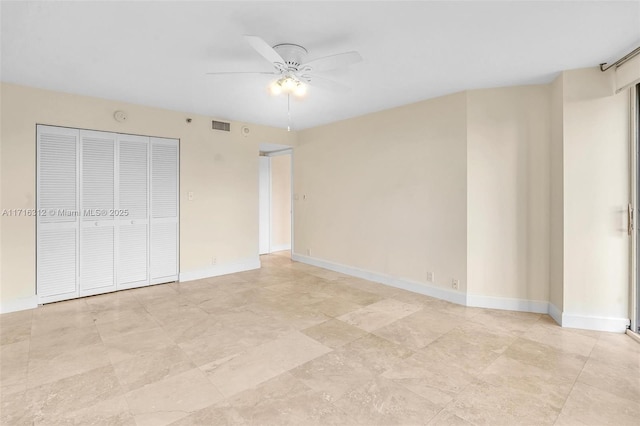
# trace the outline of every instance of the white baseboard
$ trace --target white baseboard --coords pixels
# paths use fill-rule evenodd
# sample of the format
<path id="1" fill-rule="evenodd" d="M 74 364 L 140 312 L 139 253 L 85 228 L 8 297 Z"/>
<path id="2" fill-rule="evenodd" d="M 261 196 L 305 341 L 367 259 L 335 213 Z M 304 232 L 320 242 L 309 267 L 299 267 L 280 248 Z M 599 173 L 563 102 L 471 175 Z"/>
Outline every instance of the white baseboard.
<path id="1" fill-rule="evenodd" d="M 554 305 L 546 301 L 506 298 L 478 295 L 469 295 L 444 288 L 390 276 L 325 260 L 293 253 L 292 260 L 331 270 L 348 275 L 399 288 L 466 306 L 526 312 L 549 314 L 559 325 L 566 327 L 605 331 L 625 332 L 629 320 L 618 318 L 580 317 L 563 313 Z"/>
<path id="2" fill-rule="evenodd" d="M 548 313 L 555 321 L 558 325 L 562 326 L 562 313 L 560 309 L 556 306 L 553 303 L 549 302 L 549 306 Z"/>
<path id="3" fill-rule="evenodd" d="M 627 335 L 637 342 L 640 343 L 640 335 L 634 332 L 629 329 L 627 329 L 626 332 Z"/>
<path id="4" fill-rule="evenodd" d="M 203 268 L 187 271 L 181 271 L 179 275 L 179 281 L 182 282 L 190 281 L 207 278 L 224 275 L 251 270 L 258 269 L 262 266 L 258 256 L 229 263 L 213 265 Z"/>
<path id="5" fill-rule="evenodd" d="M 425 283 L 418 282 L 406 279 L 398 278 L 376 272 L 349 266 L 325 260 L 297 254 L 292 254 L 292 260 L 308 264 L 341 273 L 379 283 L 425 295 L 433 297 L 462 305 L 466 305 L 466 296 L 464 293 L 439 287 Z"/>
<path id="6" fill-rule="evenodd" d="M 584 329 L 598 331 L 625 333 L 629 324 L 629 319 L 625 318 L 603 317 L 589 316 L 570 314 L 563 312 L 561 326 L 569 328 Z"/>
<path id="7" fill-rule="evenodd" d="M 291 248 L 291 244 L 289 243 L 290 244 L 286 244 L 271 246 L 270 248 L 270 252 L 277 252 L 281 251 L 290 250 Z"/>
<path id="8" fill-rule="evenodd" d="M 33 296 L 0 302 L 0 313 L 7 313 L 25 310 L 37 308 L 38 304 L 38 299 L 36 295 Z"/>
<path id="9" fill-rule="evenodd" d="M 537 313 L 542 313 L 547 314 L 549 311 L 549 302 L 544 301 L 497 297 L 472 294 L 467 294 L 467 306 L 514 311 Z"/>
<path id="10" fill-rule="evenodd" d="M 622 318 L 602 317 L 567 314 L 563 312 L 556 306 L 553 303 L 549 302 L 549 309 L 548 314 L 562 327 L 597 331 L 601 331 L 623 333 L 628 330 L 629 319 Z"/>

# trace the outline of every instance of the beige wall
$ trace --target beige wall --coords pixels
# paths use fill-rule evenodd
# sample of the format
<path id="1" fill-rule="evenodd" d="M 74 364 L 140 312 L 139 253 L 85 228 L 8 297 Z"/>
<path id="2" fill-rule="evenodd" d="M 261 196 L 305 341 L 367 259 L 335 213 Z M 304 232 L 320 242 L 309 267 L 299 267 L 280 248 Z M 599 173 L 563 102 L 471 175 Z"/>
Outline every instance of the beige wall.
<path id="1" fill-rule="evenodd" d="M 564 285 L 564 201 L 563 156 L 564 127 L 563 116 L 564 75 L 560 74 L 551 85 L 551 137 L 550 160 L 550 223 L 549 268 L 549 301 L 561 313 L 563 309 Z"/>
<path id="2" fill-rule="evenodd" d="M 451 95 L 294 133 L 253 124 L 250 136 L 210 131 L 210 117 L 193 116 L 193 123 L 185 124 L 186 114 L 5 84 L 1 85 L 1 208 L 34 208 L 35 199 L 35 123 L 181 138 L 181 272 L 206 269 L 214 256 L 221 265 L 257 256 L 258 236 L 258 146 L 261 141 L 294 146 L 295 253 L 398 278 L 425 283 L 427 272 L 435 272 L 435 285 L 450 290 L 452 278 L 460 279 L 460 292 L 489 297 L 549 301 L 568 316 L 628 318 L 629 272 L 629 240 L 626 234 L 626 205 L 629 199 L 629 107 L 628 91 L 614 96 L 612 76 L 595 68 L 563 72 L 551 85 L 478 90 Z M 1 218 L 0 302 L 34 295 L 35 287 L 35 224 L 32 218 Z M 129 122 L 119 124 L 111 117 L 117 108 L 129 112 Z M 194 201 L 187 201 L 187 191 L 194 191 Z"/>
<path id="3" fill-rule="evenodd" d="M 180 222 L 180 273 L 202 270 L 212 266 L 212 257 L 216 257 L 218 266 L 258 257 L 258 146 L 260 142 L 294 145 L 296 134 L 265 126 L 251 125 L 251 134 L 244 138 L 239 131 L 241 123 L 233 122 L 230 134 L 211 130 L 211 118 L 207 117 L 99 99 L 46 91 L 3 83 L 1 103 L 1 209 L 35 208 L 35 178 L 36 174 L 35 127 L 36 123 L 174 138 L 179 138 L 181 151 L 180 190 L 181 213 Z M 0 301 L 5 304 L 17 299 L 35 295 L 35 222 L 33 218 L 21 217 L 2 217 Z M 112 119 L 115 110 L 125 110 L 129 115 L 128 122 L 120 123 Z M 188 191 L 194 191 L 194 201 L 187 201 Z M 186 124 L 186 117 L 194 118 L 192 123 Z"/>
<path id="4" fill-rule="evenodd" d="M 548 301 L 549 259 L 549 195 L 550 91 L 548 84 L 470 91 L 467 95 L 467 150 L 468 290 L 469 295 L 493 296 L 538 301 Z"/>
<path id="5" fill-rule="evenodd" d="M 629 272 L 629 239 L 626 232 L 626 207 L 629 199 L 629 101 L 628 90 L 614 96 L 613 74 L 600 72 L 597 68 L 591 68 L 564 72 L 564 260 L 564 312 L 570 315 L 618 318 L 628 318 Z"/>
<path id="6" fill-rule="evenodd" d="M 271 243 L 272 248 L 290 247 L 291 241 L 291 154 L 285 155 L 276 155 L 271 157 Z"/>
<path id="7" fill-rule="evenodd" d="M 629 277 L 628 272 L 629 241 L 625 228 L 628 187 L 629 100 L 627 92 L 614 96 L 611 76 L 595 68 L 563 72 L 552 84 L 469 91 L 299 132 L 299 145 L 295 152 L 295 253 L 398 278 L 426 283 L 426 271 L 435 272 L 436 284 L 449 289 L 452 278 L 460 278 L 468 303 L 499 303 L 501 298 L 516 309 L 545 309 L 548 301 L 578 326 L 617 330 L 628 316 Z M 601 322 L 597 317 L 613 318 L 614 322 Z M 534 304 L 518 304 L 518 300 L 539 302 Z"/>
<path id="8" fill-rule="evenodd" d="M 294 151 L 295 221 L 295 253 L 320 259 L 419 282 L 426 282 L 427 271 L 434 272 L 436 285 L 451 288 L 451 279 L 458 278 L 463 292 L 466 285 L 466 213 L 466 95 L 461 93 L 418 103 L 298 132 L 298 146 Z"/>

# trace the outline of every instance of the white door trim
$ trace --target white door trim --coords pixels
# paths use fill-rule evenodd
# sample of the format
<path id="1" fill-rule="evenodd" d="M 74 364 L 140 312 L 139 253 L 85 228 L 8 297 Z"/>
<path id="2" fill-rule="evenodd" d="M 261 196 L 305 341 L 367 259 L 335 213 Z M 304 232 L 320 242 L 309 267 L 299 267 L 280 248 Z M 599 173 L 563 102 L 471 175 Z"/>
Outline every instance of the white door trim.
<path id="1" fill-rule="evenodd" d="M 271 175 L 271 164 L 270 157 L 262 154 L 259 158 L 259 201 L 259 241 L 258 254 L 261 255 L 271 253 L 271 230 L 272 226 L 271 203 L 272 190 L 271 189 L 272 182 Z"/>

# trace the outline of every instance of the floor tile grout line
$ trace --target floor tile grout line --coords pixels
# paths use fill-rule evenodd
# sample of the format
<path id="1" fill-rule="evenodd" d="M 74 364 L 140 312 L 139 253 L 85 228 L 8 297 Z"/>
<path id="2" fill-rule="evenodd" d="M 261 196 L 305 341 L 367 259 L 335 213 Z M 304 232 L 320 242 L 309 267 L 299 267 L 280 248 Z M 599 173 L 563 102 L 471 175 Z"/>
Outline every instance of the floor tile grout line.
<path id="1" fill-rule="evenodd" d="M 518 336 L 512 336 L 511 342 L 507 346 L 499 355 L 479 372 L 476 374 L 472 374 L 474 381 L 483 381 L 480 377 L 490 366 L 498 361 L 509 349 L 518 339 Z M 455 405 L 455 403 L 459 397 L 461 395 L 469 388 L 471 388 L 475 384 L 472 380 L 469 383 L 458 391 L 447 406 L 451 405 Z M 463 417 L 460 417 L 467 421 L 475 425 L 475 423 Z"/>
<path id="2" fill-rule="evenodd" d="M 576 382 L 577 383 L 596 389 L 601 392 L 604 392 L 615 397 L 624 399 L 632 403 L 636 403 L 637 401 L 632 400 L 628 398 L 619 396 L 599 387 L 583 382 L 579 382 L 580 377 L 584 371 L 588 362 L 592 359 L 592 355 L 596 347 L 600 341 L 604 334 L 599 334 L 596 342 L 591 349 L 590 353 L 585 362 L 580 372 L 577 376 L 575 381 L 569 394 L 569 396 L 575 386 Z M 610 366 L 608 368 L 614 368 L 616 367 Z M 566 405 L 566 399 L 565 402 Z M 564 409 L 564 403 L 563 406 Z"/>

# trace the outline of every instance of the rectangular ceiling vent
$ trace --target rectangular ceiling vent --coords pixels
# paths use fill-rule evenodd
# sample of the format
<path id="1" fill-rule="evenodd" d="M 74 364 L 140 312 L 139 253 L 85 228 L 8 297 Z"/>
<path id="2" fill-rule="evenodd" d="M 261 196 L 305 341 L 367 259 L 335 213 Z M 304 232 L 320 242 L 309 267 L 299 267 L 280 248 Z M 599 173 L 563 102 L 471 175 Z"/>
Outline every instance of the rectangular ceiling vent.
<path id="1" fill-rule="evenodd" d="M 212 129 L 215 130 L 219 130 L 229 132 L 230 130 L 230 123 L 226 122 L 217 121 L 213 120 L 212 123 Z"/>

